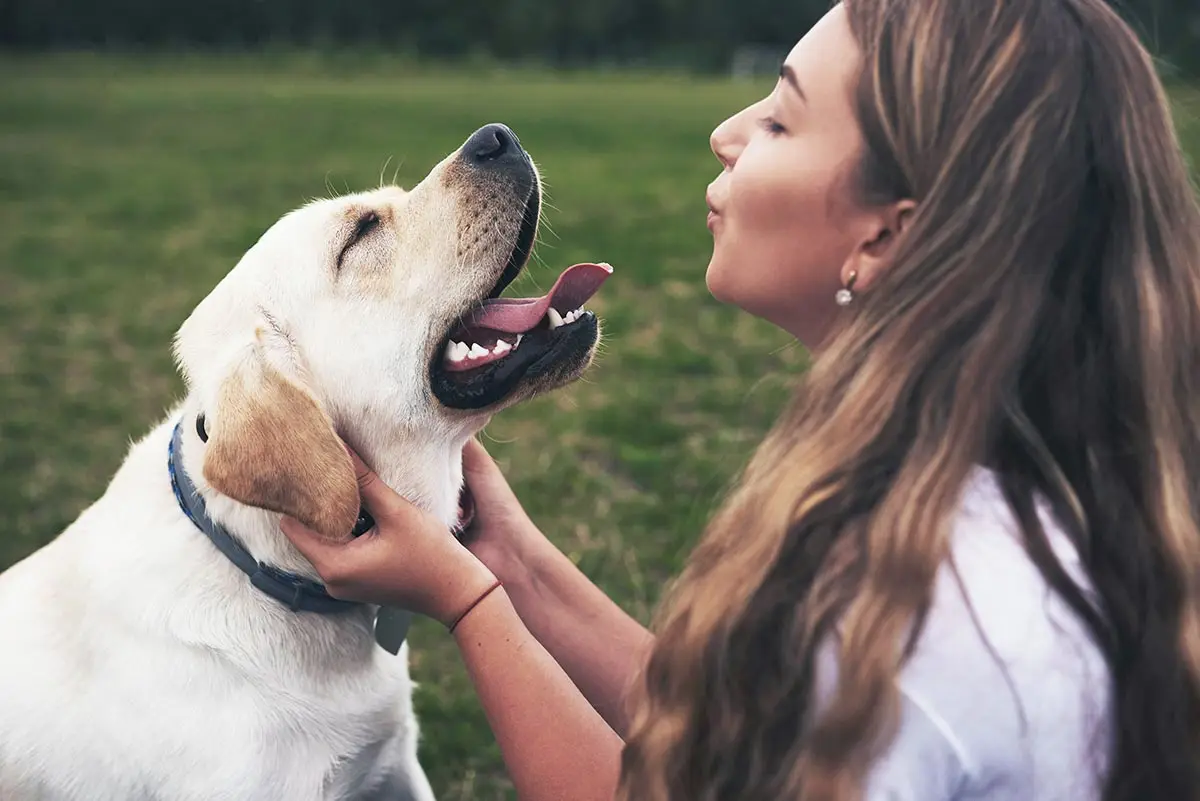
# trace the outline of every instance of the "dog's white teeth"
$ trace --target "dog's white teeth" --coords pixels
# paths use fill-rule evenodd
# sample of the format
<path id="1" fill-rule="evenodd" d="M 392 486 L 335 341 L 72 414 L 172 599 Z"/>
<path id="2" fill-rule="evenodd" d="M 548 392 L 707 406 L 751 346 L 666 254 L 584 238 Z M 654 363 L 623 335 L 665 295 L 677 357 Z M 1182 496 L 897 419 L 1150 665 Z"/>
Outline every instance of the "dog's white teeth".
<path id="1" fill-rule="evenodd" d="M 566 314 L 563 319 L 565 324 L 570 324 L 576 321 L 577 317 L 577 312 L 571 311 Z"/>
<path id="2" fill-rule="evenodd" d="M 503 356 L 515 347 L 504 340 L 498 340 L 492 351 L 475 342 L 469 346 L 463 342 L 449 341 L 445 351 L 445 359 L 452 363 L 460 363 L 468 358 L 477 359 L 491 355 Z M 520 339 L 518 335 L 518 344 Z"/>
<path id="3" fill-rule="evenodd" d="M 523 338 L 523 334 L 517 334 L 515 342 L 513 345 L 514 349 L 519 346 Z"/>
<path id="4" fill-rule="evenodd" d="M 549 321 L 549 329 L 553 330 L 565 324 L 565 319 L 552 307 L 548 310 L 547 314 Z"/>

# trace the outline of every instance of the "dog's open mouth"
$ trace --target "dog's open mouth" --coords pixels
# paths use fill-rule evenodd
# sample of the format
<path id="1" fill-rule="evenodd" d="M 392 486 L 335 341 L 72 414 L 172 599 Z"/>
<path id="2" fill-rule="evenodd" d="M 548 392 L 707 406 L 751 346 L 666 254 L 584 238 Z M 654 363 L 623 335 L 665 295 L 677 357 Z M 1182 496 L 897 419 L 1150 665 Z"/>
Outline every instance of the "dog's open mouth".
<path id="1" fill-rule="evenodd" d="M 583 263 L 574 265 L 562 273 L 549 293 L 539 298 L 492 298 L 466 316 L 451 333 L 443 353 L 442 368 L 451 373 L 464 373 L 480 369 L 511 357 L 522 348 L 544 350 L 552 346 L 557 338 L 569 333 L 566 329 L 594 319 L 591 312 L 582 308 L 613 271 L 608 264 Z"/>
<path id="2" fill-rule="evenodd" d="M 431 374 L 434 393 L 442 403 L 452 408 L 479 409 L 498 403 L 513 392 L 522 379 L 533 379 L 559 365 L 570 365 L 572 358 L 583 359 L 598 338 L 598 322 L 594 314 L 583 307 L 613 272 L 608 264 L 582 263 L 570 267 L 561 274 L 550 292 L 538 298 L 489 298 L 466 314 L 451 330 L 434 362 Z"/>

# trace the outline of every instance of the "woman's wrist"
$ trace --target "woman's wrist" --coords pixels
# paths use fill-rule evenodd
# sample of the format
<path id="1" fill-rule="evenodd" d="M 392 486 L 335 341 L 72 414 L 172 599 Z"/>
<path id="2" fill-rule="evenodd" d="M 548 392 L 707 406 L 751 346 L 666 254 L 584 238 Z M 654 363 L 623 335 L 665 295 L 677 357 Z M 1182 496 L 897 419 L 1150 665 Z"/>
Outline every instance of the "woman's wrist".
<path id="1" fill-rule="evenodd" d="M 460 646 L 468 639 L 478 644 L 481 636 L 487 626 L 486 616 L 506 607 L 515 615 L 515 610 L 503 584 L 498 582 L 494 588 L 486 591 L 460 617 L 450 628 L 450 632 Z"/>
<path id="2" fill-rule="evenodd" d="M 500 589 L 503 585 L 499 579 L 494 579 L 490 585 L 472 602 L 462 611 L 448 627 L 449 632 L 453 634 L 461 622 L 478 606 L 484 601 L 494 592 Z"/>
<path id="3" fill-rule="evenodd" d="M 469 547 L 479 559 L 510 591 L 522 589 L 532 585 L 534 575 L 539 565 L 546 561 L 548 550 L 553 551 L 555 547 L 530 520 L 503 537 L 493 537 L 483 542 L 473 544 Z"/>
<path id="4" fill-rule="evenodd" d="M 456 566 L 446 572 L 441 582 L 443 588 L 436 594 L 439 598 L 436 611 L 432 616 L 447 628 L 451 628 L 463 615 L 498 583 L 498 578 L 489 567 L 459 545 L 459 554 L 451 559 Z"/>

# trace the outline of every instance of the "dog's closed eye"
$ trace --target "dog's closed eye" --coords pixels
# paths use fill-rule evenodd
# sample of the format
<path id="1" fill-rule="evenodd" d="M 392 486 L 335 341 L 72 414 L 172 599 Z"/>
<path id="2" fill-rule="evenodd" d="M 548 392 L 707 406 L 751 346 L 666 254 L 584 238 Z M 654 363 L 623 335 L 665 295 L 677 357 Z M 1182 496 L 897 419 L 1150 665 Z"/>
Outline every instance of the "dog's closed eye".
<path id="1" fill-rule="evenodd" d="M 379 227 L 381 220 L 378 214 L 374 211 L 366 211 L 360 215 L 356 222 L 353 232 L 338 255 L 337 266 L 340 271 L 344 259 L 349 250 L 368 236 Z"/>

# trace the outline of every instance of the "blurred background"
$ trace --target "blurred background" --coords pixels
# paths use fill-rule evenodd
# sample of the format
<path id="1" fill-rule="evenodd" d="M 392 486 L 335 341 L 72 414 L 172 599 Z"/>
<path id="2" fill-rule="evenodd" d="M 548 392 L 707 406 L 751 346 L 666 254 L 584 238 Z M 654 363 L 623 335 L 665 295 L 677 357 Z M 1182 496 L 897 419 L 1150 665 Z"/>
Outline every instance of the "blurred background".
<path id="1" fill-rule="evenodd" d="M 0 8 L 0 42 L 21 47 L 72 47 L 250 49 L 281 46 L 377 48 L 384 51 L 442 60 L 481 58 L 525 61 L 556 67 L 660 65 L 717 72 L 744 69 L 756 49 L 785 50 L 831 5 L 830 0 L 448 0 L 369 0 L 340 4 L 323 0 L 212 0 L 206 3 L 164 3 L 153 0 L 7 0 Z M 1200 65 L 1200 8 L 1194 0 L 1126 0 L 1114 4 L 1135 24 L 1160 56 L 1182 69 Z"/>
<path id="2" fill-rule="evenodd" d="M 543 170 L 549 201 L 536 257 L 512 293 L 544 292 L 562 267 L 583 260 L 609 260 L 618 272 L 589 306 L 604 318 L 607 342 L 595 366 L 581 383 L 498 416 L 485 438 L 536 521 L 580 566 L 634 615 L 647 621 L 665 580 L 676 572 L 723 488 L 767 428 L 805 364 L 805 353 L 778 331 L 714 303 L 702 280 L 711 247 L 703 190 L 719 169 L 708 149 L 708 134 L 721 120 L 770 91 L 781 57 L 828 6 L 826 0 L 363 0 L 214 0 L 179 4 L 148 0 L 0 0 L 0 570 L 51 539 L 103 490 L 129 445 L 163 416 L 182 390 L 168 346 L 178 324 L 272 222 L 311 198 L 396 182 L 411 185 L 483 123 L 511 124 Z M 441 799 L 512 798 L 496 748 L 449 641 L 431 625 L 416 625 L 412 655 L 425 763 Z M 1119 7 L 1159 59 L 1187 150 L 1200 158 L 1200 8 L 1195 0 L 1130 0 Z"/>

